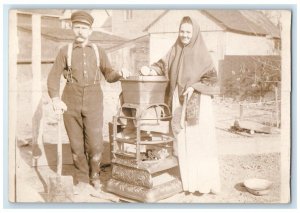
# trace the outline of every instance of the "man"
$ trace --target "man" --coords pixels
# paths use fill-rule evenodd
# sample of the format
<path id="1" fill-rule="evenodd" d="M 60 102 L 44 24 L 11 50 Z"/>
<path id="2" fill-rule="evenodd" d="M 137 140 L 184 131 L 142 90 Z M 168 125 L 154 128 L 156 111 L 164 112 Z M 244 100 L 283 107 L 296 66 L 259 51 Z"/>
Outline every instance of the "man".
<path id="1" fill-rule="evenodd" d="M 100 85 L 100 70 L 108 82 L 117 82 L 124 74 L 124 78 L 128 76 L 128 71 L 124 69 L 119 73 L 114 71 L 111 66 L 106 54 L 102 48 L 96 46 L 89 41 L 89 37 L 92 33 L 93 17 L 88 13 L 84 11 L 77 11 L 72 14 L 71 18 L 73 31 L 75 35 L 75 39 L 72 45 L 68 45 L 61 48 L 48 77 L 48 93 L 52 100 L 54 111 L 58 114 L 63 113 L 64 122 L 70 142 L 74 165 L 76 170 L 75 175 L 75 180 L 77 180 L 76 189 L 81 192 L 86 191 L 91 187 L 89 183 L 93 185 L 96 190 L 101 190 L 101 185 L 99 177 L 101 154 L 103 150 L 102 132 L 103 112 L 103 94 Z M 60 78 L 63 73 L 67 81 L 61 100 L 59 96 L 60 84 Z"/>

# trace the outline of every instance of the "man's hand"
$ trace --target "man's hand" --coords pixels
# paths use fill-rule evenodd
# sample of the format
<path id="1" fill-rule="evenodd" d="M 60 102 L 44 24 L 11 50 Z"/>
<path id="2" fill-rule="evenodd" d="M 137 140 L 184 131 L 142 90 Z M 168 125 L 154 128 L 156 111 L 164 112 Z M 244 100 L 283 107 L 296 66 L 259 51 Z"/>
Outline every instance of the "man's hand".
<path id="1" fill-rule="evenodd" d="M 187 95 L 187 100 L 189 100 L 192 95 L 194 91 L 194 88 L 192 87 L 188 87 L 184 93 L 183 94 L 184 96 Z"/>
<path id="2" fill-rule="evenodd" d="M 52 101 L 53 109 L 55 113 L 55 114 L 59 115 L 65 113 L 63 112 L 67 110 L 67 108 L 66 104 L 62 101 L 61 101 L 59 97 L 54 97 L 56 98 L 52 98 Z"/>
<path id="3" fill-rule="evenodd" d="M 122 68 L 121 71 L 121 75 L 124 76 L 122 77 L 126 79 L 126 78 L 130 76 L 130 74 L 129 70 L 125 69 L 127 68 Z"/>

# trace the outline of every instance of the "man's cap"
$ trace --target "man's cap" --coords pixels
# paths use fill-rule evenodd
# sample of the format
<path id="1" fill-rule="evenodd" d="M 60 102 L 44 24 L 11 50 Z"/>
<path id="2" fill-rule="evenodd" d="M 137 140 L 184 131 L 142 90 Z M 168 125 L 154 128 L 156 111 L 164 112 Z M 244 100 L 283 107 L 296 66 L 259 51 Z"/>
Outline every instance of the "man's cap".
<path id="1" fill-rule="evenodd" d="M 92 26 L 94 19 L 90 14 L 84 11 L 77 11 L 73 13 L 72 13 L 71 17 L 71 21 L 72 23 L 77 22 L 84 23 L 89 25 Z"/>

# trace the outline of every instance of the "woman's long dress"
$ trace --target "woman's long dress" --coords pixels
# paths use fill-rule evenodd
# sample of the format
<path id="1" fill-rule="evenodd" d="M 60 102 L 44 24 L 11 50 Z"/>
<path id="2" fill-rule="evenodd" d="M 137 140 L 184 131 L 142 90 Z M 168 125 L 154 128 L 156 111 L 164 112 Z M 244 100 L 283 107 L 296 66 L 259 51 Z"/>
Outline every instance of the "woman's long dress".
<path id="1" fill-rule="evenodd" d="M 180 120 L 182 107 L 179 102 L 177 88 L 174 93 L 173 102 L 173 116 L 172 127 L 175 135 L 174 152 L 178 157 L 180 173 L 184 191 L 193 192 L 198 191 L 201 193 L 216 193 L 220 192 L 220 182 L 219 167 L 215 127 L 215 123 L 211 96 L 200 94 L 200 101 L 199 124 L 192 126 L 185 125 L 181 130 L 180 125 Z"/>

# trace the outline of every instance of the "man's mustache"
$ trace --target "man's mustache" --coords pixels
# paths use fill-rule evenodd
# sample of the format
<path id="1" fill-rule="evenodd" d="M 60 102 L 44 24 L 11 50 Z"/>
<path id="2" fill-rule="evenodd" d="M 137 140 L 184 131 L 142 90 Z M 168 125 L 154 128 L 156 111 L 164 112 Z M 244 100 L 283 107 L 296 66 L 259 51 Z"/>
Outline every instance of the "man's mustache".
<path id="1" fill-rule="evenodd" d="M 76 38 L 80 38 L 84 39 L 84 37 L 82 36 L 76 36 Z"/>

